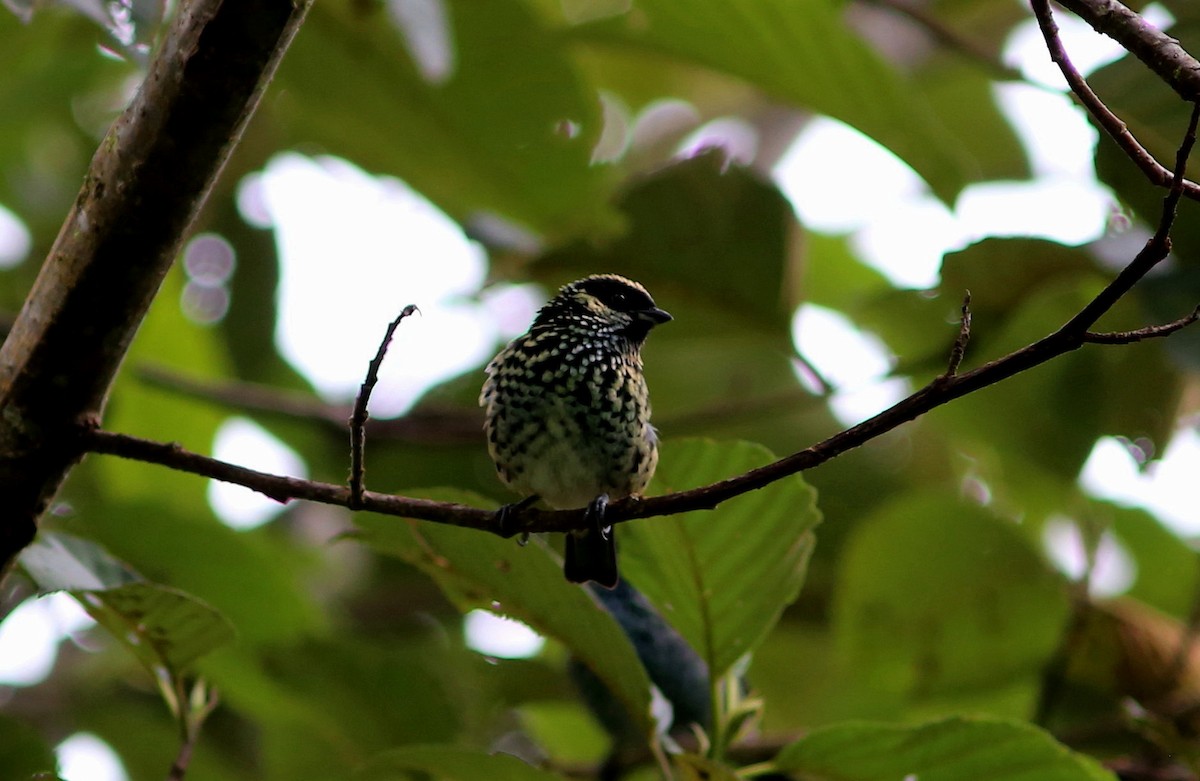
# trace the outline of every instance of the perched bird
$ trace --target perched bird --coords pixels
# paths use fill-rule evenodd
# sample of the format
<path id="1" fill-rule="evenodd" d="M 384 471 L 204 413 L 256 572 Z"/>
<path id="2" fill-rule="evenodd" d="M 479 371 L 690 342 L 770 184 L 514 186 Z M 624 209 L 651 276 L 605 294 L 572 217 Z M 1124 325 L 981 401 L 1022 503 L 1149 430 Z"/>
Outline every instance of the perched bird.
<path id="1" fill-rule="evenodd" d="M 501 480 L 525 498 L 500 510 L 501 526 L 508 511 L 540 500 L 555 509 L 587 507 L 588 529 L 567 535 L 564 571 L 568 580 L 579 583 L 594 581 L 612 589 L 618 580 L 612 528 L 603 522 L 607 503 L 642 493 L 652 477 L 658 458 L 656 432 L 649 422 L 650 408 L 640 349 L 651 328 L 672 319 L 640 284 L 615 274 L 593 275 L 564 286 L 538 313 L 528 332 L 514 340 L 489 363 L 481 397 L 489 451 Z"/>

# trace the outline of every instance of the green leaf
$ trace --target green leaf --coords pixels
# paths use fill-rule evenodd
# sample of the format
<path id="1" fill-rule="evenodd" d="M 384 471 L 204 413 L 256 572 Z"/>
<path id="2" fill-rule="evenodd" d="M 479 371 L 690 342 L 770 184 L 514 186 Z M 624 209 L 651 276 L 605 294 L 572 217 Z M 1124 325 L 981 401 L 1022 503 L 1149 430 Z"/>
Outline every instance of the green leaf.
<path id="1" fill-rule="evenodd" d="M 44 531 L 20 554 L 19 563 L 37 586 L 40 594 L 63 590 L 93 590 L 117 587 L 141 580 L 134 571 L 94 542 L 62 533 Z"/>
<path id="2" fill-rule="evenodd" d="M 1027 712 L 1035 693 L 1042 667 L 1057 646 L 1069 611 L 1067 595 L 1061 581 L 1012 522 L 998 518 L 984 508 L 941 494 L 913 493 L 890 502 L 856 527 L 844 553 L 833 605 L 833 627 L 848 681 L 846 700 L 857 698 L 881 715 L 894 715 L 906 706 L 993 707 L 1018 715 Z"/>
<path id="3" fill-rule="evenodd" d="M 429 574 L 462 612 L 477 608 L 520 620 L 541 633 L 559 640 L 606 684 L 636 723 L 650 735 L 650 683 L 628 639 L 611 616 L 582 588 L 566 582 L 561 571 L 561 560 L 537 537 L 524 546 L 478 530 L 362 514 L 355 520 L 360 530 L 356 535 L 377 551 L 399 557 Z M 424 492 L 426 497 L 487 507 L 494 502 L 459 491 Z"/>
<path id="4" fill-rule="evenodd" d="M 801 774 L 810 781 L 895 781 L 906 777 L 929 781 L 1114 781 L 1115 777 L 1093 759 L 1070 751 L 1041 729 L 1022 722 L 997 719 L 956 717 L 913 727 L 887 724 L 849 723 L 819 729 L 779 752 L 774 765 L 781 771 Z"/>
<path id="5" fill-rule="evenodd" d="M 408 779 L 430 777 L 444 781 L 477 781 L 482 778 L 491 781 L 553 781 L 560 776 L 535 768 L 509 754 L 490 754 L 447 746 L 413 746 L 383 752 L 370 759 L 355 777 L 361 781 L 387 781 L 391 779 Z"/>
<path id="6" fill-rule="evenodd" d="M 719 678 L 741 657 L 755 648 L 798 594 L 815 540 L 812 530 L 821 519 L 815 503 L 815 492 L 798 476 L 778 481 L 758 491 L 728 501 L 714 510 L 641 520 L 622 525 L 618 531 L 622 571 L 704 658 L 714 679 Z M 697 440 L 669 440 L 661 447 L 661 459 L 652 488 L 653 494 L 684 490 L 730 477 L 776 460 L 768 450 L 752 443 Z"/>
<path id="7" fill-rule="evenodd" d="M 142 582 L 109 589 L 71 592 L 91 616 L 123 644 L 127 646 L 152 673 L 164 668 L 175 678 L 198 659 L 213 650 L 233 641 L 235 634 L 233 627 L 225 617 L 197 598 L 166 586 Z"/>
<path id="8" fill-rule="evenodd" d="M 599 136 L 601 120 L 598 101 L 578 77 L 560 42 L 546 31 L 520 1 L 494 0 L 485 4 L 454 0 L 445 4 L 451 64 L 443 82 L 426 81 L 414 64 L 399 30 L 383 12 L 384 5 L 317 4 L 282 63 L 277 80 L 283 101 L 277 108 L 292 143 L 316 142 L 374 172 L 397 175 L 458 219 L 465 219 L 480 211 L 492 211 L 542 231 L 607 222 L 605 170 L 589 164 L 592 145 Z"/>
<path id="9" fill-rule="evenodd" d="M 918 90 L 900 76 L 844 24 L 842 4 L 824 0 L 639 0 L 633 9 L 619 16 L 575 28 L 571 33 L 576 39 L 638 48 L 682 58 L 744 79 L 777 97 L 845 122 L 893 151 L 916 170 L 945 201 L 950 202 L 967 181 L 969 165 L 962 146 L 937 119 Z"/>
<path id="10" fill-rule="evenodd" d="M 302 584 L 316 571 L 311 550 L 268 527 L 238 532 L 218 522 L 205 505 L 181 509 L 172 497 L 159 504 L 157 493 L 144 501 L 98 500 L 74 495 L 71 500 L 80 510 L 79 527 L 129 563 L 158 582 L 165 582 L 196 595 L 217 609 L 238 627 L 240 643 L 259 645 L 285 643 L 323 627 L 327 621 Z M 177 477 L 204 484 L 192 475 L 174 473 L 155 465 L 130 462 L 119 465 L 141 473 L 131 477 L 152 485 L 155 476 L 172 487 Z M 87 460 L 72 476 L 82 478 L 81 469 L 102 461 L 101 457 Z"/>
<path id="11" fill-rule="evenodd" d="M 42 592 L 68 590 L 94 619 L 108 630 L 116 639 L 130 648 L 152 673 L 162 667 L 176 674 L 201 656 L 233 639 L 233 628 L 225 618 L 203 602 L 183 592 L 160 585 L 141 581 L 135 573 L 94 543 L 67 535 L 44 533 L 21 554 L 21 564 Z"/>

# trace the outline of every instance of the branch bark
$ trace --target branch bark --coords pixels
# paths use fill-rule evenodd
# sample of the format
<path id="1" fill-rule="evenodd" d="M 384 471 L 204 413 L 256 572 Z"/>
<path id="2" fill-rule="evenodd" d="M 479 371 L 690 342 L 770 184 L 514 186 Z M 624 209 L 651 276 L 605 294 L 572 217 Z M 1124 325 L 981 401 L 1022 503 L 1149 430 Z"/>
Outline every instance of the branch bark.
<path id="1" fill-rule="evenodd" d="M 5 508 L 0 523 L 0 572 L 5 571 L 17 553 L 34 537 L 37 521 L 78 454 L 75 437 L 80 419 L 99 419 L 112 381 L 130 343 L 192 223 L 312 0 L 193 0 L 182 5 L 134 100 L 109 130 L 94 157 L 79 194 L 0 353 L 0 490 Z"/>
<path id="2" fill-rule="evenodd" d="M 1194 102 L 1200 98 L 1200 63 L 1180 45 L 1179 41 L 1146 22 L 1140 15 L 1116 0 L 1059 0 L 1061 5 L 1074 13 L 1099 32 L 1112 38 L 1137 57 L 1186 101 Z"/>

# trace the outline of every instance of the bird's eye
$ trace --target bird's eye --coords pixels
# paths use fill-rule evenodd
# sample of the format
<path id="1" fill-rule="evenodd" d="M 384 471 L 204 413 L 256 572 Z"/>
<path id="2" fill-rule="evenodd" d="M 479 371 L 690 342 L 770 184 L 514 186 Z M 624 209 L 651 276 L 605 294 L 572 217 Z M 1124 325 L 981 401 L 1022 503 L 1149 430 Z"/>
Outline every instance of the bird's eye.
<path id="1" fill-rule="evenodd" d="M 627 298 L 626 294 L 618 292 L 613 297 L 613 303 L 618 305 L 622 305 L 627 303 Z"/>

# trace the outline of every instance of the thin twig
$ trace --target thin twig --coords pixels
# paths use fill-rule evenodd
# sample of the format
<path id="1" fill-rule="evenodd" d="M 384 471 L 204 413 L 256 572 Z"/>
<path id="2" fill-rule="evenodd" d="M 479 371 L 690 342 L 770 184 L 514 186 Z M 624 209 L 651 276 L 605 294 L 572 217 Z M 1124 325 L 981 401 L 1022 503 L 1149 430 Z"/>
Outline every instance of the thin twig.
<path id="1" fill-rule="evenodd" d="M 1052 60 L 1057 64 L 1071 90 L 1097 122 L 1155 186 L 1168 186 L 1174 181 L 1173 172 L 1164 166 L 1132 135 L 1127 126 L 1095 93 L 1070 59 L 1059 37 L 1059 28 L 1054 20 L 1049 0 L 1031 0 L 1031 5 Z M 1200 185 L 1185 179 L 1182 183 L 1182 193 L 1192 200 L 1200 200 Z"/>
<path id="2" fill-rule="evenodd" d="M 193 697 L 187 696 L 180 685 L 177 697 L 179 705 L 179 717 L 181 729 L 181 740 L 180 747 L 167 775 L 167 781 L 183 781 L 188 769 L 204 723 L 218 705 L 219 701 L 216 689 L 201 681 L 194 684 L 193 692 L 202 691 L 205 699 L 202 703 L 193 703 Z"/>
<path id="3" fill-rule="evenodd" d="M 1133 343 L 1149 339 L 1166 337 L 1200 320 L 1200 306 L 1198 306 L 1188 315 L 1166 324 L 1145 327 L 1133 330 L 1117 332 L 1086 332 L 1083 337 L 1087 343 L 1116 345 Z"/>
<path id="4" fill-rule="evenodd" d="M 378 380 L 378 374 L 387 350 L 395 331 L 403 320 L 419 310 L 411 304 L 406 306 L 394 320 L 390 322 L 374 358 L 370 361 L 365 379 L 361 385 L 349 422 L 351 442 L 351 469 L 349 483 L 350 496 L 348 505 L 350 509 L 357 510 L 362 508 L 365 469 L 364 464 L 365 427 L 368 416 L 368 405 L 370 396 Z"/>
<path id="5" fill-rule="evenodd" d="M 970 309 L 971 297 L 970 291 L 966 290 L 960 312 L 960 324 L 959 333 L 952 347 L 946 371 L 942 378 L 948 379 L 956 376 L 966 353 L 966 348 L 970 339 L 972 320 L 972 314 Z"/>
<path id="6" fill-rule="evenodd" d="M 1116 0 L 1059 0 L 1060 4 L 1080 17 L 1097 31 L 1110 37 L 1145 64 L 1165 83 L 1189 103 L 1200 99 L 1200 63 L 1185 50 L 1178 41 L 1148 22 L 1135 12 Z"/>

